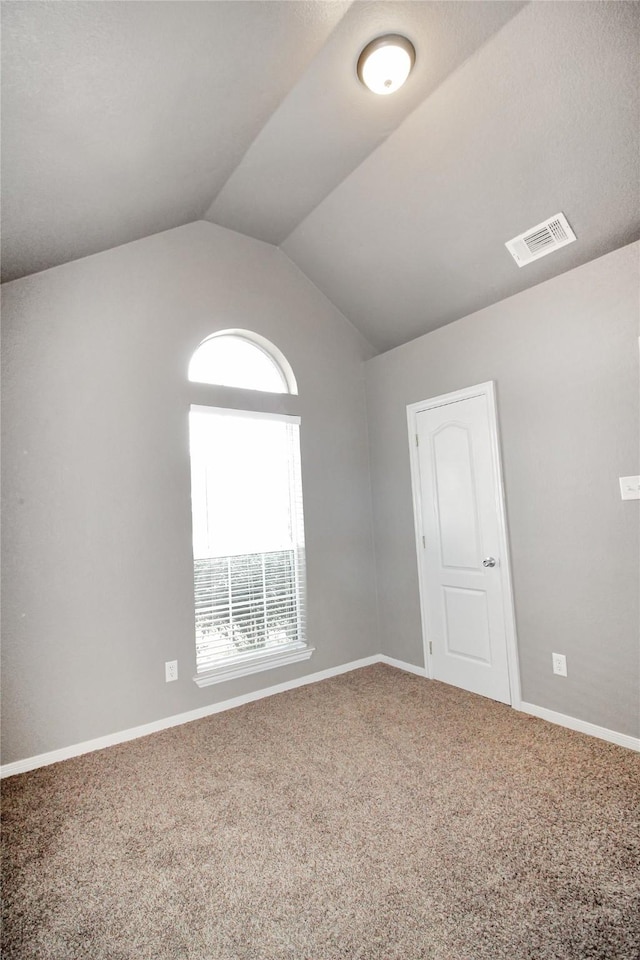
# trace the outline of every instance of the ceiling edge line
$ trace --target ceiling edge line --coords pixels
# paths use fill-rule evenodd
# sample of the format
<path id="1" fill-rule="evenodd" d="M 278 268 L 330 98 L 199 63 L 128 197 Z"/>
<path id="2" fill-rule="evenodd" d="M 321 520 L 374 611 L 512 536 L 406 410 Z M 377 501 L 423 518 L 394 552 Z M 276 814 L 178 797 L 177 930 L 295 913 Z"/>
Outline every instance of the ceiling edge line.
<path id="1" fill-rule="evenodd" d="M 340 308 L 305 272 L 280 246 L 274 245 L 275 249 L 287 260 L 304 279 L 307 283 L 315 289 L 322 297 L 340 316 L 355 333 L 357 336 L 369 349 L 374 351 L 374 356 L 379 355 L 382 351 L 365 336 L 362 332 L 355 324 Z"/>
<path id="2" fill-rule="evenodd" d="M 349 0 L 348 4 L 345 9 L 324 40 L 322 44 L 313 54 L 298 74 L 292 84 L 273 108 L 244 150 L 241 156 L 212 198 L 198 219 L 207 220 L 206 215 L 223 191 L 235 172 L 240 166 L 251 148 L 265 128 L 299 82 L 302 76 L 308 71 L 309 67 L 340 25 L 356 0 Z M 217 221 L 208 221 L 214 223 Z"/>

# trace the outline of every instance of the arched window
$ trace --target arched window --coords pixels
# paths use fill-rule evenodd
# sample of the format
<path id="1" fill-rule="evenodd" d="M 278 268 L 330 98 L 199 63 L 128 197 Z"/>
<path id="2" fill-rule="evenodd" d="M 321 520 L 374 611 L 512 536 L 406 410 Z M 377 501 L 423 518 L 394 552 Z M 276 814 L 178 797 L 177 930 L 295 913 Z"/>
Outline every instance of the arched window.
<path id="1" fill-rule="evenodd" d="M 226 330 L 209 337 L 202 342 L 192 356 L 188 371 L 189 381 L 256 390 L 265 392 L 297 394 L 297 385 L 290 365 L 274 345 L 250 331 L 238 330 Z"/>
<path id="2" fill-rule="evenodd" d="M 300 417 L 279 413 L 262 410 L 242 410 L 218 405 L 225 391 L 216 390 L 216 406 L 199 403 L 190 407 L 190 441 L 197 681 L 202 686 L 310 657 L 312 652 L 305 639 L 305 582 L 304 539 L 300 461 Z M 269 393 L 297 393 L 295 377 L 284 356 L 269 342 L 248 331 L 224 331 L 204 340 L 194 353 L 189 366 L 189 380 L 224 387 L 237 387 Z"/>

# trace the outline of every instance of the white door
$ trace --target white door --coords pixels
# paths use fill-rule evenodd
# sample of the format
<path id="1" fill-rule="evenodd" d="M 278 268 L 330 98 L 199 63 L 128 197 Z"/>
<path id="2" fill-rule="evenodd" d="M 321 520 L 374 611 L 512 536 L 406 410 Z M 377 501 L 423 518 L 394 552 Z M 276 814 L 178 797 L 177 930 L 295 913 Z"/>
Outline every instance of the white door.
<path id="1" fill-rule="evenodd" d="M 496 443 L 492 443 L 495 421 L 492 384 L 482 385 L 483 393 L 452 401 L 442 398 L 426 402 L 430 406 L 413 405 L 417 469 L 414 475 L 414 491 L 417 514 L 418 549 L 423 551 L 420 565 L 423 616 L 432 677 L 504 703 L 512 703 L 510 683 L 504 597 L 505 588 L 510 591 L 508 572 Z"/>

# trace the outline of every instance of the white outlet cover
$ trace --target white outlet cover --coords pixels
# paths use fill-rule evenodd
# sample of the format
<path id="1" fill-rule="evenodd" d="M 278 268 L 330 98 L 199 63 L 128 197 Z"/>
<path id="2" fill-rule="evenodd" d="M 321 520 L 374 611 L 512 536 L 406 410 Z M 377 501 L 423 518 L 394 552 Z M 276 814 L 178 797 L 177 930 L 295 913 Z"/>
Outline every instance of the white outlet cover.
<path id="1" fill-rule="evenodd" d="M 565 677 L 567 676 L 566 656 L 561 654 L 552 653 L 552 662 L 554 674 Z"/>
<path id="2" fill-rule="evenodd" d="M 165 678 L 166 682 L 170 682 L 174 681 L 178 679 L 178 661 L 166 661 L 165 664 Z"/>

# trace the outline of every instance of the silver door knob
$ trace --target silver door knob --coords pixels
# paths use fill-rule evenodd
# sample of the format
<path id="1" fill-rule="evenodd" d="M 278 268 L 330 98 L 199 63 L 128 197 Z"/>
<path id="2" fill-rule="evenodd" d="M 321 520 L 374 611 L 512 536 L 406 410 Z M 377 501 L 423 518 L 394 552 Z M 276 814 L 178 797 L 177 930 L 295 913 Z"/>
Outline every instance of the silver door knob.
<path id="1" fill-rule="evenodd" d="M 486 558 L 482 561 L 484 567 L 495 567 L 496 563 L 496 562 L 495 558 L 491 557 Z"/>

